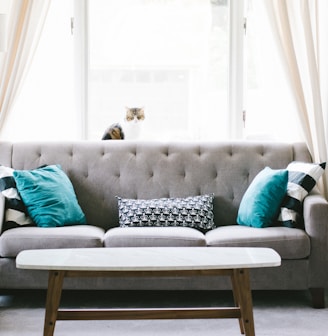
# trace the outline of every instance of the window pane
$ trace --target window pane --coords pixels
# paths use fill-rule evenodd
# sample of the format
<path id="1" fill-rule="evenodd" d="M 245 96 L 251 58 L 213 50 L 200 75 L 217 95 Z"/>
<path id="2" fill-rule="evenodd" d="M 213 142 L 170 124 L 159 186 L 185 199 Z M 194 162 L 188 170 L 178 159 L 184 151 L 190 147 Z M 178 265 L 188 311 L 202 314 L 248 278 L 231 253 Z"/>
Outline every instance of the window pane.
<path id="1" fill-rule="evenodd" d="M 259 0 L 248 0 L 247 23 L 247 61 L 246 65 L 247 77 L 246 100 L 246 110 L 245 137 L 249 139 L 261 139 L 287 141 L 301 141 L 300 128 L 296 112 L 296 107 L 282 65 L 281 57 L 278 53 L 276 43 L 270 27 L 267 14 L 264 10 L 263 1 Z"/>
<path id="2" fill-rule="evenodd" d="M 106 127 L 115 122 L 121 122 L 124 128 L 125 107 L 145 107 L 145 117 L 142 138 L 153 139 L 217 139 L 227 137 L 227 102 L 229 9 L 228 0 L 94 0 L 89 2 L 89 55 L 87 137 L 91 139 L 100 139 Z"/>

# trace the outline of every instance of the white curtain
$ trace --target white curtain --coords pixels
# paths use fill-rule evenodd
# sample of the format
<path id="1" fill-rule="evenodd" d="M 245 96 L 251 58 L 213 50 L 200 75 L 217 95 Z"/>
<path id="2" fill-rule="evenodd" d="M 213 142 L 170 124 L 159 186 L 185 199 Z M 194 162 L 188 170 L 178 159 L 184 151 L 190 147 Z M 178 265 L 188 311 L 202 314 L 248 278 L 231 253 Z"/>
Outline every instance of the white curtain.
<path id="1" fill-rule="evenodd" d="M 328 130 L 327 126 L 328 106 L 328 73 L 327 58 L 328 40 L 327 36 L 328 28 L 328 0 L 265 0 L 266 8 L 281 52 L 282 60 L 285 66 L 288 81 L 293 92 L 295 101 L 305 140 L 313 157 L 316 162 L 323 162 L 327 160 L 327 138 Z M 322 180 L 321 188 L 322 188 L 327 198 L 328 195 L 327 172 Z"/>
<path id="2" fill-rule="evenodd" d="M 39 40 L 48 11 L 51 0 L 14 0 L 10 2 L 11 6 L 8 18 L 7 29 L 8 33 L 7 42 L 7 52 L 0 56 L 0 132 L 17 96 L 30 65 Z"/>

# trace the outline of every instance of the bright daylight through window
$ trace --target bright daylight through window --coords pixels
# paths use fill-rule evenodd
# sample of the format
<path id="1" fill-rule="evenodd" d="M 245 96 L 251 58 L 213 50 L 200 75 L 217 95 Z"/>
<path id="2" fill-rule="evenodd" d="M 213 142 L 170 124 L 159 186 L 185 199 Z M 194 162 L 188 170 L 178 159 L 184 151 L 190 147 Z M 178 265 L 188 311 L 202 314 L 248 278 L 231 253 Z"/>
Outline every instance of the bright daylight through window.
<path id="1" fill-rule="evenodd" d="M 89 99 L 87 125 L 89 138 L 98 138 L 105 125 L 117 121 L 123 121 L 125 114 L 125 107 L 144 107 L 145 113 L 142 129 L 142 137 L 149 139 L 179 139 L 214 138 L 218 134 L 226 138 L 227 97 L 229 22 L 229 9 L 227 1 L 181 0 L 94 0 L 89 2 L 89 25 L 90 29 L 89 40 Z"/>
<path id="2" fill-rule="evenodd" d="M 151 140 L 220 140 L 228 138 L 298 140 L 296 117 L 278 57 L 274 49 L 274 40 L 269 28 L 268 19 L 262 8 L 263 0 L 87 0 L 69 1 L 53 0 L 35 58 L 3 133 L 3 137 L 13 139 L 12 126 L 17 130 L 14 136 L 18 139 L 47 139 L 54 140 L 77 139 L 101 139 L 105 129 L 111 124 L 118 122 L 127 127 L 124 120 L 127 107 L 144 107 L 145 116 L 141 126 L 140 138 Z"/>

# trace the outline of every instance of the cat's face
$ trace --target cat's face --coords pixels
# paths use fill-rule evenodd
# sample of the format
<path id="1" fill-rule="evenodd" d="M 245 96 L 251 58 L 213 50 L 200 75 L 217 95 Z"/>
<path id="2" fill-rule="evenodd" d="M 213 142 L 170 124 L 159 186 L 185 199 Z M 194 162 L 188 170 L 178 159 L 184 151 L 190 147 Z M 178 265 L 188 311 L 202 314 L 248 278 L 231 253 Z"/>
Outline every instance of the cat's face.
<path id="1" fill-rule="evenodd" d="M 132 108 L 126 107 L 126 121 L 130 122 L 133 121 L 137 122 L 138 121 L 143 121 L 145 118 L 144 108 Z"/>

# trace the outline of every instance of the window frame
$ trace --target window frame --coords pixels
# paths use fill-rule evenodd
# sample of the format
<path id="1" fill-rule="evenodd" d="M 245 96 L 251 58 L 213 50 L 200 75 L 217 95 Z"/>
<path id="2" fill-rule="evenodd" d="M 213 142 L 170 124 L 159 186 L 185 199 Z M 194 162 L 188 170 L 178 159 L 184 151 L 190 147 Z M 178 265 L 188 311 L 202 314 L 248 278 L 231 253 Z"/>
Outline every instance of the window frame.
<path id="1" fill-rule="evenodd" d="M 228 135 L 229 139 L 242 139 L 244 126 L 243 120 L 244 106 L 245 78 L 245 62 L 244 51 L 245 29 L 245 3 L 247 0 L 229 0 L 229 14 L 229 54 L 228 85 L 227 89 L 228 95 L 227 125 Z M 88 95 L 89 89 L 88 84 L 89 62 L 89 24 L 88 20 L 89 0 L 74 0 L 74 25 L 75 53 L 74 57 L 75 61 L 76 108 L 80 125 L 80 135 L 82 139 L 87 139 L 88 135 L 87 129 L 88 117 Z"/>

